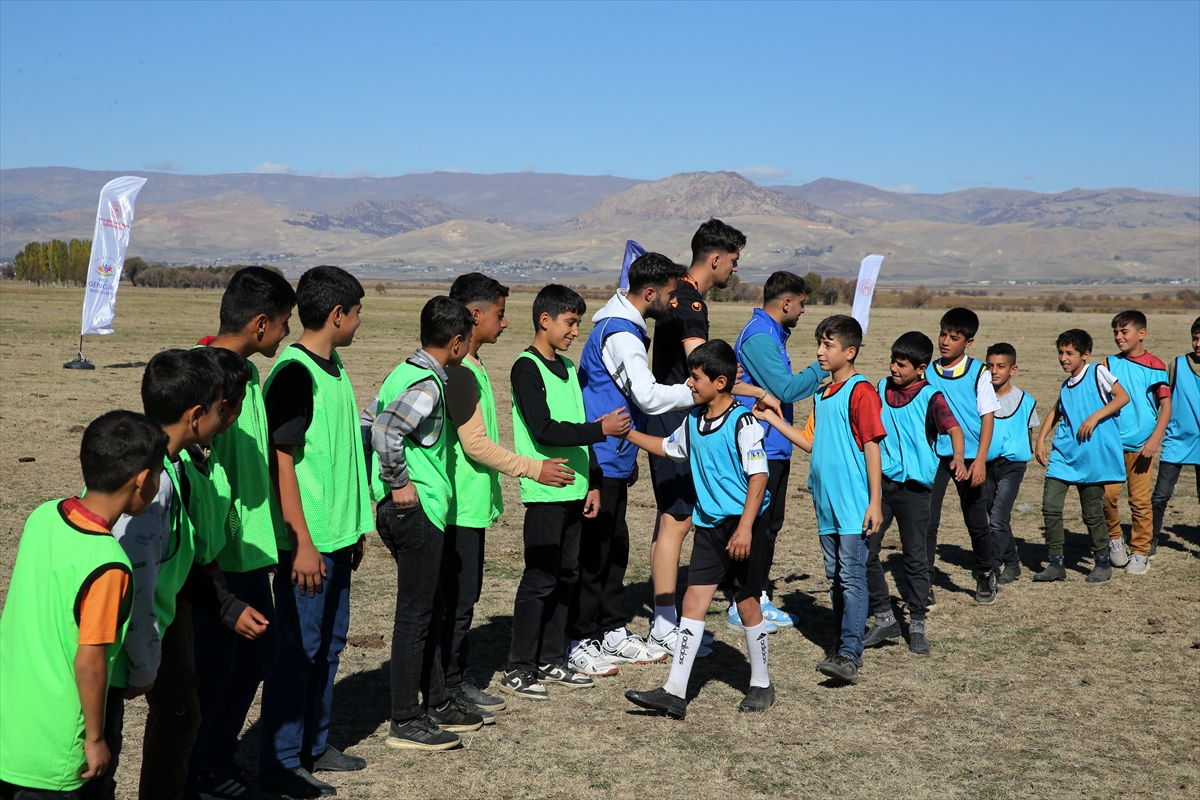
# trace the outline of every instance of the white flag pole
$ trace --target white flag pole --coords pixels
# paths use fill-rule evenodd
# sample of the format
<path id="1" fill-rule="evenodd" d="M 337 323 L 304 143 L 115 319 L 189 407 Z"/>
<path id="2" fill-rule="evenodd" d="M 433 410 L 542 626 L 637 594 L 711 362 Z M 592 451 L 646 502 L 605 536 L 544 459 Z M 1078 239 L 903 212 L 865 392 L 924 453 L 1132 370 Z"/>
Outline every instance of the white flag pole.
<path id="1" fill-rule="evenodd" d="M 852 317 L 860 323 L 864 334 L 867 332 L 871 306 L 879 272 L 884 257 L 880 255 L 868 255 L 861 263 L 860 270 L 856 286 L 852 310 Z"/>
<path id="2" fill-rule="evenodd" d="M 108 182 L 101 191 L 87 275 L 79 349 L 76 358 L 64 364 L 65 369 L 94 369 L 94 365 L 82 355 L 83 334 L 109 334 L 113 332 L 111 325 L 115 314 L 115 302 L 134 215 L 136 196 L 146 181 L 144 177 L 124 176 Z"/>

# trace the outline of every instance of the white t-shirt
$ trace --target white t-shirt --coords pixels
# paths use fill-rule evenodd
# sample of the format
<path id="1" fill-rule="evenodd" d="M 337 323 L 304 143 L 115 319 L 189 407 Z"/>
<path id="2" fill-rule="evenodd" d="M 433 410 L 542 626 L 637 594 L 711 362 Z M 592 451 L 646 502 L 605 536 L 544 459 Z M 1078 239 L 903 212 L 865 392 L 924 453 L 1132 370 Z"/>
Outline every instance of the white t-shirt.
<path id="1" fill-rule="evenodd" d="M 742 468 L 747 476 L 758 474 L 768 474 L 768 466 L 763 442 L 764 434 L 762 427 L 750 413 L 739 417 L 736 439 Z M 682 425 L 667 438 L 663 440 L 664 456 L 677 462 L 687 460 L 689 455 L 689 419 L 685 419 Z M 731 413 L 739 405 L 736 401 L 725 413 L 718 417 L 711 419 L 701 416 L 698 427 L 702 434 L 710 434 L 720 429 L 727 421 Z"/>
<path id="2" fill-rule="evenodd" d="M 1107 396 L 1111 397 L 1113 387 L 1118 383 L 1117 378 L 1102 364 L 1096 365 L 1096 375 L 1102 392 Z M 1079 383 L 1087 373 L 1086 368 L 1077 375 L 1072 376 L 1067 379 L 1067 387 L 1073 387 Z"/>

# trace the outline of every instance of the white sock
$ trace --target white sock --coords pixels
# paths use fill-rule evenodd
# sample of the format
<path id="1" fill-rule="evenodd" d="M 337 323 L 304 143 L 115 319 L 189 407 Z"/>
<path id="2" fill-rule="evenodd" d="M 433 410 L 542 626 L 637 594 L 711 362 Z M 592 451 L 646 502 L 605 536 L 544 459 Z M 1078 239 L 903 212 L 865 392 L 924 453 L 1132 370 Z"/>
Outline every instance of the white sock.
<path id="1" fill-rule="evenodd" d="M 623 627 L 606 632 L 604 636 L 604 643 L 611 647 L 615 647 L 626 638 L 629 636 L 627 629 Z"/>
<path id="2" fill-rule="evenodd" d="M 763 591 L 760 597 L 760 605 L 765 605 L 771 601 L 767 593 Z"/>
<path id="3" fill-rule="evenodd" d="M 700 647 L 705 626 L 705 621 L 682 618 L 679 625 L 679 633 L 676 645 L 676 654 L 672 662 L 669 676 L 663 688 L 674 696 L 686 698 L 690 673 Z"/>
<path id="4" fill-rule="evenodd" d="M 662 638 L 669 634 L 678 624 L 677 610 L 675 604 L 665 606 L 661 606 L 655 605 L 654 620 L 652 632 L 657 637 Z"/>
<path id="5" fill-rule="evenodd" d="M 768 643 L 769 637 L 765 621 L 755 626 L 744 628 L 748 649 L 748 653 L 751 670 L 750 686 L 765 688 L 770 685 L 768 673 Z"/>

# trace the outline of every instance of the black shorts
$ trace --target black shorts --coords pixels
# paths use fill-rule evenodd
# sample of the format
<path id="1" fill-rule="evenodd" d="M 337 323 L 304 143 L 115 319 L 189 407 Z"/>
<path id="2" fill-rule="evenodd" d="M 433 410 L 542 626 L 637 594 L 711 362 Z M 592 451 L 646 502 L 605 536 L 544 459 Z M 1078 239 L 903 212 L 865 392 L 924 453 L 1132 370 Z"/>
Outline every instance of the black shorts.
<path id="1" fill-rule="evenodd" d="M 677 462 L 669 459 L 651 455 L 649 459 L 652 483 L 658 512 L 681 517 L 691 516 L 696 502 L 695 488 L 689 461 Z M 647 417 L 645 428 L 647 435 L 666 438 L 682 425 L 687 416 L 687 411 L 674 411 Z"/>
<path id="2" fill-rule="evenodd" d="M 753 527 L 750 553 L 747 559 L 734 562 L 726 549 L 740 521 L 740 516 L 727 518 L 716 528 L 696 527 L 688 573 L 688 585 L 731 585 L 736 588 L 733 597 L 735 601 L 759 597 L 768 578 L 771 550 L 769 543 L 771 521 L 769 513 L 764 512 L 757 517 Z"/>

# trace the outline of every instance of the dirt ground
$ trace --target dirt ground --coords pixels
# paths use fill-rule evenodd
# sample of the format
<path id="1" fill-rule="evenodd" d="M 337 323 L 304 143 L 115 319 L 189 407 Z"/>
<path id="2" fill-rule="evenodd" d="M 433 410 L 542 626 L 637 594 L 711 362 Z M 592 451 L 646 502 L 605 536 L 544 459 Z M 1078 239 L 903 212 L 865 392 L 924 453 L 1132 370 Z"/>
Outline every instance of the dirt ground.
<path id="1" fill-rule="evenodd" d="M 935 584 L 940 602 L 929 623 L 932 656 L 913 656 L 903 644 L 867 651 L 858 686 L 830 688 L 813 669 L 835 634 L 807 487 L 807 458 L 797 451 L 774 573 L 776 602 L 799 618 L 799 626 L 771 637 L 771 669 L 779 704 L 765 715 L 738 715 L 734 709 L 749 684 L 742 634 L 725 627 L 722 604 L 713 604 L 707 623 L 717 639 L 712 656 L 697 663 L 688 718 L 683 723 L 641 714 L 621 697 L 625 688 L 653 688 L 666 678 L 667 665 L 628 666 L 587 692 L 553 691 L 550 703 L 511 701 L 496 725 L 465 736 L 463 749 L 418 756 L 384 748 L 389 708 L 388 663 L 395 574 L 385 548 L 371 536 L 365 563 L 353 581 L 351 644 L 343 656 L 335 697 L 332 744 L 368 759 L 365 772 L 323 776 L 348 798 L 844 797 L 853 798 L 1196 797 L 1200 781 L 1200 514 L 1191 473 L 1186 473 L 1166 517 L 1166 537 L 1146 576 L 1120 573 L 1105 585 L 1084 584 L 1090 558 L 1076 500 L 1068 499 L 1067 583 L 1035 585 L 1029 579 L 1045 557 L 1039 508 L 1043 469 L 1032 463 L 1013 516 L 1025 573 L 989 608 L 973 605 L 969 539 L 952 505 L 944 513 Z M 76 345 L 82 291 L 5 285 L 0 290 L 0 591 L 6 590 L 24 518 L 40 503 L 81 489 L 76 456 L 82 425 L 115 406 L 139 409 L 140 367 L 120 367 L 215 332 L 220 293 L 122 288 L 113 336 L 88 338 L 84 352 L 101 367 L 93 372 L 64 371 Z M 1103 354 L 1112 350 L 1107 316 L 1082 314 L 986 312 L 972 354 L 981 359 L 988 343 L 1007 339 L 1019 352 L 1018 384 L 1039 398 L 1039 413 L 1048 414 L 1063 376 L 1055 360 L 1054 338 L 1063 328 L 1085 327 Z M 515 481 L 505 482 L 507 512 L 489 532 L 485 583 L 472 637 L 475 680 L 483 685 L 497 676 L 506 656 L 514 592 L 521 571 L 521 510 Z M 391 367 L 416 347 L 420 297 L 394 289 L 384 296 L 369 292 L 357 341 L 341 353 L 362 406 L 369 401 Z M 648 480 L 631 489 L 629 519 L 633 545 L 626 598 L 634 632 L 646 633 L 651 605 L 647 558 L 654 509 Z M 509 332 L 481 355 L 492 371 L 504 442 L 511 443 L 507 369 L 530 338 L 530 295 L 511 297 Z M 858 366 L 872 380 L 884 375 L 891 340 L 908 329 L 937 334 L 938 312 L 877 309 Z M 1187 349 L 1191 316 L 1154 314 L 1151 307 L 1149 348 L 1165 359 Z M 119 775 L 124 797 L 134 797 L 145 706 L 135 702 L 126 711 L 125 751 Z M 720 305 L 712 308 L 712 336 L 732 340 L 751 313 L 748 306 Z M 813 307 L 790 342 L 797 367 L 813 360 L 812 328 L 829 307 Z M 256 765 L 256 708 L 238 756 L 247 767 Z M 890 570 L 900 570 L 898 539 L 889 533 L 883 550 Z"/>

